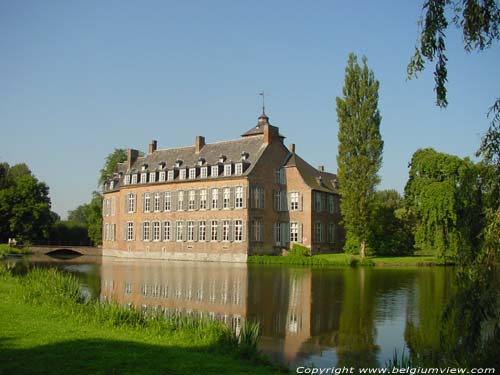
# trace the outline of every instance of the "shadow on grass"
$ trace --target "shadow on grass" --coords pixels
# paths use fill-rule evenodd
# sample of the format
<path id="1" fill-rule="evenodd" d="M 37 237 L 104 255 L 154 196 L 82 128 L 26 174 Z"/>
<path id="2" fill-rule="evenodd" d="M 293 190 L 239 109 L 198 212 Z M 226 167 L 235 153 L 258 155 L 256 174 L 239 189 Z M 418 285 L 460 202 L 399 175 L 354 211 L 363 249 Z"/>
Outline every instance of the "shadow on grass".
<path id="1" fill-rule="evenodd" d="M 63 375 L 94 374 L 142 374 L 152 375 L 165 374 L 270 374 L 277 373 L 277 369 L 253 366 L 238 359 L 224 355 L 212 347 L 201 348 L 185 348 L 181 347 L 143 344 L 135 342 L 95 339 L 69 341 L 23 349 L 9 347 L 9 339 L 1 339 L 0 344 L 0 374 L 33 375 L 41 374 L 46 375 L 59 374 Z"/>

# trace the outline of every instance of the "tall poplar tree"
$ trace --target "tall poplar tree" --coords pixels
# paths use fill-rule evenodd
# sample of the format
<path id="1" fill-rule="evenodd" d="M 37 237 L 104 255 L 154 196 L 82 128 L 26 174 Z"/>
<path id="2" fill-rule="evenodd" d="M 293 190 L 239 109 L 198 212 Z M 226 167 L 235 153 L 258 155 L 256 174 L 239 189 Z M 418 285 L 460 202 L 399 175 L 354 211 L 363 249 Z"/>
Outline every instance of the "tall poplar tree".
<path id="1" fill-rule="evenodd" d="M 343 97 L 337 97 L 336 102 L 339 130 L 338 135 L 339 145 L 337 159 L 341 200 L 341 210 L 347 234 L 347 243 L 359 243 L 361 258 L 365 257 L 367 243 L 372 235 L 372 231 L 370 223 L 371 212 L 374 208 L 375 188 L 380 181 L 378 173 L 382 163 L 383 142 L 380 133 L 381 117 L 378 108 L 378 93 L 379 83 L 375 78 L 373 72 L 368 69 L 366 56 L 362 58 L 362 67 L 358 64 L 356 54 L 350 53 L 345 73 L 345 83 L 342 91 Z"/>

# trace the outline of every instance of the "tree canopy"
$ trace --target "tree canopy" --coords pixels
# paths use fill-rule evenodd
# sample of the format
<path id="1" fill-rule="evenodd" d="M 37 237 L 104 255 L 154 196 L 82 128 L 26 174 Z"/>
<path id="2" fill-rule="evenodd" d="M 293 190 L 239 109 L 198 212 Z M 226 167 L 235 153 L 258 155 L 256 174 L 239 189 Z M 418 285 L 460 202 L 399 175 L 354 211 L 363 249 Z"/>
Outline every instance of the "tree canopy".
<path id="1" fill-rule="evenodd" d="M 113 152 L 111 153 L 105 158 L 105 162 L 103 167 L 99 173 L 98 186 L 102 186 L 108 177 L 108 176 L 112 175 L 115 170 L 117 164 L 124 162 L 127 158 L 127 149 L 115 148 Z"/>
<path id="2" fill-rule="evenodd" d="M 342 199 L 341 209 L 347 234 L 347 242 L 359 244 L 361 256 L 364 257 L 367 243 L 372 231 L 370 224 L 371 213 L 373 209 L 375 188 L 380 180 L 378 174 L 382 161 L 383 142 L 380 133 L 380 126 L 381 118 L 378 108 L 378 93 L 379 83 L 375 78 L 374 73 L 368 68 L 366 56 L 362 60 L 362 67 L 358 64 L 356 55 L 351 53 L 348 58 L 348 62 L 345 72 L 345 83 L 342 91 L 343 97 L 336 97 L 336 104 L 339 127 L 338 136 L 339 144 L 337 160 L 339 171 L 339 178 L 340 192 Z"/>

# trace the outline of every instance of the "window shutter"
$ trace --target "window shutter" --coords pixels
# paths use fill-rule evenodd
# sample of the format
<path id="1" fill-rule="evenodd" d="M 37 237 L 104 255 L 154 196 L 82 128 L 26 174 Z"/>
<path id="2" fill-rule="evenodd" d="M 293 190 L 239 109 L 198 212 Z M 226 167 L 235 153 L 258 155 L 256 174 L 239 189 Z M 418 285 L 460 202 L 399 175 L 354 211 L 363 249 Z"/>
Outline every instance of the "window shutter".
<path id="1" fill-rule="evenodd" d="M 281 200 L 282 198 L 281 207 L 281 211 L 286 211 L 288 210 L 287 205 L 287 195 L 285 191 L 281 191 Z"/>
<path id="2" fill-rule="evenodd" d="M 124 227 L 123 240 L 126 241 L 127 239 L 127 235 L 128 223 L 126 222 L 124 223 Z"/>
<path id="3" fill-rule="evenodd" d="M 200 194 L 200 190 L 198 189 L 196 190 L 195 191 L 195 205 L 194 209 L 197 210 L 199 210 Z"/>
<path id="4" fill-rule="evenodd" d="M 279 223 L 274 223 L 273 226 L 273 233 L 274 231 L 273 237 L 274 241 L 273 246 L 278 242 L 278 229 Z"/>
<path id="5" fill-rule="evenodd" d="M 303 211 L 303 194 L 301 193 L 299 193 L 299 197 L 298 201 L 299 207 L 299 211 Z"/>
<path id="6" fill-rule="evenodd" d="M 245 187 L 243 187 L 243 192 L 242 190 L 243 198 L 243 208 L 247 208 L 248 191 L 248 189 L 245 185 Z"/>
<path id="7" fill-rule="evenodd" d="M 159 210 L 161 213 L 164 209 L 164 193 L 162 192 L 157 192 L 158 195 L 159 193 Z"/>
<path id="8" fill-rule="evenodd" d="M 125 197 L 124 213 L 128 213 L 129 209 L 128 211 L 128 201 L 129 197 L 128 193 Z"/>
<path id="9" fill-rule="evenodd" d="M 194 220 L 193 233 L 193 239 L 194 241 L 198 241 L 199 226 L 199 222 L 195 221 Z"/>
<path id="10" fill-rule="evenodd" d="M 298 242 L 301 243 L 303 242 L 303 224 L 299 222 L 298 225 Z"/>
<path id="11" fill-rule="evenodd" d="M 189 200 L 189 191 L 187 190 L 185 190 L 184 193 L 183 210 L 186 211 L 188 210 Z"/>
<path id="12" fill-rule="evenodd" d="M 223 189 L 218 189 L 218 198 L 217 203 L 218 209 L 222 209 L 223 197 Z"/>
<path id="13" fill-rule="evenodd" d="M 142 193 L 142 197 L 141 204 L 142 212 L 145 212 L 145 193 Z"/>
<path id="14" fill-rule="evenodd" d="M 182 221 L 182 236 L 184 243 L 187 239 L 187 221 Z"/>
<path id="15" fill-rule="evenodd" d="M 246 241 L 246 235 L 248 222 L 244 221 L 242 221 L 242 241 Z"/>
<path id="16" fill-rule="evenodd" d="M 150 241 L 153 241 L 154 239 L 154 222 L 150 222 L 149 227 L 149 237 Z"/>
<path id="17" fill-rule="evenodd" d="M 231 209 L 234 209 L 235 207 L 235 187 L 231 187 L 230 190 L 230 200 L 229 205 Z"/>
<path id="18" fill-rule="evenodd" d="M 273 191 L 273 205 L 274 211 L 278 211 L 279 192 L 274 190 Z"/>
<path id="19" fill-rule="evenodd" d="M 217 234 L 217 241 L 222 241 L 222 224 L 223 224 L 222 220 L 220 220 L 218 221 Z"/>
<path id="20" fill-rule="evenodd" d="M 144 222 L 141 222 L 140 229 L 140 240 L 142 241 L 144 240 L 143 236 L 144 232 Z"/>
<path id="21" fill-rule="evenodd" d="M 171 226 L 171 236 L 170 236 L 172 241 L 176 241 L 177 239 L 177 223 L 176 221 L 172 221 Z"/>
<path id="22" fill-rule="evenodd" d="M 171 194 L 171 211 L 176 211 L 177 209 L 177 191 L 172 191 Z"/>
<path id="23" fill-rule="evenodd" d="M 234 241 L 234 230 L 235 226 L 234 224 L 234 220 L 230 220 L 232 221 L 229 221 L 229 241 L 232 242 Z"/>
<path id="24" fill-rule="evenodd" d="M 259 208 L 265 208 L 265 191 L 262 187 L 260 190 L 261 198 L 261 207 Z"/>
<path id="25" fill-rule="evenodd" d="M 249 241 L 254 241 L 255 237 L 254 228 L 254 222 L 255 221 L 251 220 L 248 222 L 249 228 L 249 235 L 250 233 Z"/>

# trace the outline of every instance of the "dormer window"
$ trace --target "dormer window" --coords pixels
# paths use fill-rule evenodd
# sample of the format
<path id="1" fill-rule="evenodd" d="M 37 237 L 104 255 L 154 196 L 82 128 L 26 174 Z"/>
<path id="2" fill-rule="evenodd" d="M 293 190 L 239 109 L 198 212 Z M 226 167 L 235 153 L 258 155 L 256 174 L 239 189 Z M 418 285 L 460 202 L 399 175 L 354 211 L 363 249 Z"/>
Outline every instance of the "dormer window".
<path id="1" fill-rule="evenodd" d="M 166 172 L 164 171 L 160 171 L 159 174 L 159 182 L 165 182 L 166 176 Z"/>
<path id="2" fill-rule="evenodd" d="M 200 166 L 204 165 L 206 160 L 205 159 L 200 157 L 198 160 L 198 165 Z"/>
<path id="3" fill-rule="evenodd" d="M 131 180 L 131 184 L 137 184 L 138 175 L 135 173 L 133 174 L 132 175 Z"/>
<path id="4" fill-rule="evenodd" d="M 178 168 L 183 164 L 183 160 L 179 159 L 177 159 L 175 163 L 175 166 Z"/>
<path id="5" fill-rule="evenodd" d="M 131 180 L 131 176 L 128 174 L 124 176 L 124 185 L 129 185 Z"/>
<path id="6" fill-rule="evenodd" d="M 165 169 L 166 165 L 166 163 L 164 162 L 159 163 L 159 166 L 158 166 L 160 170 L 161 170 Z"/>
<path id="7" fill-rule="evenodd" d="M 228 164 L 224 165 L 224 176 L 231 176 L 232 170 L 232 164 Z"/>
<path id="8" fill-rule="evenodd" d="M 218 177 L 219 171 L 219 166 L 217 165 L 211 167 L 211 176 L 214 177 Z"/>
<path id="9" fill-rule="evenodd" d="M 186 178 L 186 169 L 181 169 L 179 173 L 179 179 L 181 180 L 185 180 Z"/>
<path id="10" fill-rule="evenodd" d="M 224 163 L 226 159 L 226 156 L 224 155 L 220 155 L 219 157 L 219 161 L 220 163 Z"/>
<path id="11" fill-rule="evenodd" d="M 243 163 L 236 163 L 235 166 L 235 174 L 238 175 L 242 175 L 243 171 Z"/>
<path id="12" fill-rule="evenodd" d="M 196 177 L 196 168 L 190 168 L 189 171 L 189 179 L 195 179 Z"/>
<path id="13" fill-rule="evenodd" d="M 141 177 L 140 181 L 141 185 L 143 183 L 147 183 L 147 173 L 141 173 Z"/>
<path id="14" fill-rule="evenodd" d="M 167 181 L 173 181 L 174 179 L 174 170 L 170 170 L 169 172 L 168 170 L 167 177 Z"/>
<path id="15" fill-rule="evenodd" d="M 241 160 L 244 161 L 248 159 L 249 155 L 247 152 L 243 151 L 241 154 Z"/>
<path id="16" fill-rule="evenodd" d="M 149 175 L 149 182 L 156 182 L 156 172 L 151 172 Z"/>
<path id="17" fill-rule="evenodd" d="M 142 171 L 146 171 L 148 167 L 148 165 L 147 164 L 143 164 L 142 167 Z"/>
<path id="18" fill-rule="evenodd" d="M 200 177 L 203 178 L 207 178 L 208 174 L 208 167 L 202 167 L 200 171 Z"/>

